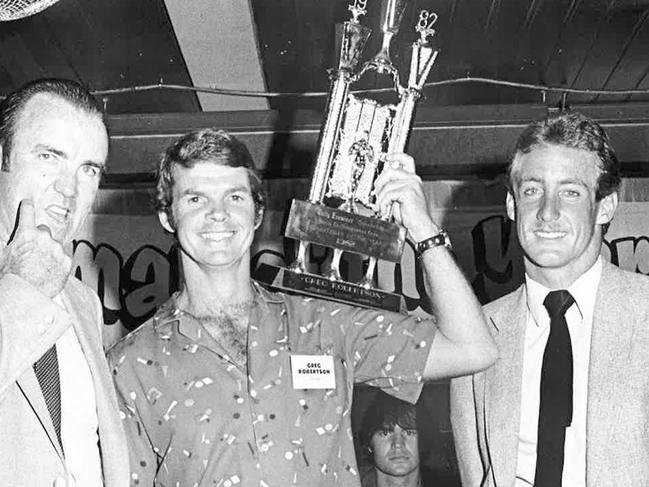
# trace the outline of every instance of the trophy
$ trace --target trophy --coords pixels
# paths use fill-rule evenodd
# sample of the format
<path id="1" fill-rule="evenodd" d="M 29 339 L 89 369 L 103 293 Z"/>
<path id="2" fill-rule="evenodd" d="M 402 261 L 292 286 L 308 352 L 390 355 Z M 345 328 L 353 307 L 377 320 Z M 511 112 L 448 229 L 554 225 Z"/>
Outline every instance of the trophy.
<path id="1" fill-rule="evenodd" d="M 321 130 L 315 169 L 307 201 L 293 199 L 284 235 L 299 241 L 296 260 L 287 268 L 262 265 L 257 276 L 275 288 L 362 306 L 405 312 L 405 302 L 401 295 L 375 288 L 375 270 L 378 259 L 400 263 L 406 237 L 406 229 L 391 220 L 391 215 L 378 215 L 374 209 L 373 183 L 383 167 L 385 154 L 403 152 L 410 129 L 415 105 L 430 70 L 439 52 L 428 44 L 428 38 L 433 36 L 437 14 L 421 11 L 416 28 L 419 38 L 411 47 L 410 71 L 407 86 L 401 86 L 399 75 L 390 58 L 391 39 L 397 34 L 406 4 L 405 0 L 382 0 L 382 47 L 376 55 L 357 69 L 363 49 L 372 31 L 360 24 L 360 17 L 366 14 L 367 0 L 356 0 L 348 7 L 352 19 L 336 26 L 336 50 L 339 57 L 338 68 L 330 71 L 331 83 L 324 124 Z M 369 71 L 390 76 L 399 100 L 397 104 L 382 104 L 370 98 L 362 98 L 350 92 L 350 86 Z M 346 282 L 340 272 L 340 262 L 344 251 L 369 257 L 366 272 L 359 282 Z M 317 244 L 332 249 L 331 265 L 324 276 L 308 272 L 307 253 L 310 244 Z"/>

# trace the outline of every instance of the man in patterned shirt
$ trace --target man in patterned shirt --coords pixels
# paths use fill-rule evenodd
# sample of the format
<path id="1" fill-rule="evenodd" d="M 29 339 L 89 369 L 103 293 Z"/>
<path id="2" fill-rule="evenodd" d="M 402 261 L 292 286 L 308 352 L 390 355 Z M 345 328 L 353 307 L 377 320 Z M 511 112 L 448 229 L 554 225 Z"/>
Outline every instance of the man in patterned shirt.
<path id="1" fill-rule="evenodd" d="M 183 271 L 183 287 L 147 322 L 109 351 L 130 447 L 132 486 L 308 486 L 360 486 L 352 442 L 350 416 L 353 385 L 360 382 L 382 388 L 391 395 L 410 402 L 417 401 L 424 380 L 467 374 L 488 367 L 497 356 L 477 299 L 446 246 L 432 246 L 420 255 L 436 317 L 423 319 L 264 290 L 250 277 L 250 246 L 263 217 L 265 199 L 248 150 L 237 139 L 221 131 L 206 129 L 184 135 L 164 153 L 158 173 L 157 200 L 161 225 L 174 234 L 180 248 Z M 421 181 L 414 172 L 414 161 L 408 155 L 390 155 L 376 185 L 378 208 L 384 212 L 396 202 L 395 218 L 407 228 L 413 241 L 420 242 L 440 233 L 440 228 L 430 219 Z M 298 378 L 305 369 L 314 377 Z"/>

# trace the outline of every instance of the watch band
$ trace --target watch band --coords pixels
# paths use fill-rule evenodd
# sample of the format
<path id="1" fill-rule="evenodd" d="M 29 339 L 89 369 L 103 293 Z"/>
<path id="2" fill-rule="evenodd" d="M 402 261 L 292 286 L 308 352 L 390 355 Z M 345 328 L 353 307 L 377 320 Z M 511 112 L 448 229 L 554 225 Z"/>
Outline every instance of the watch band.
<path id="1" fill-rule="evenodd" d="M 438 234 L 423 240 L 417 243 L 415 248 L 417 257 L 421 257 L 424 252 L 430 249 L 435 247 L 442 246 L 452 251 L 452 245 L 448 234 L 445 230 L 441 230 Z"/>

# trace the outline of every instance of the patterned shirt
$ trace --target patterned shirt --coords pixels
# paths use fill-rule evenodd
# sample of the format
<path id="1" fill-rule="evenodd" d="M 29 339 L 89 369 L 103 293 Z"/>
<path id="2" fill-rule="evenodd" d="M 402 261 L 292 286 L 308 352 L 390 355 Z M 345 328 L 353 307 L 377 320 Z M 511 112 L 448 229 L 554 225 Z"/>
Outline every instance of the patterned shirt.
<path id="1" fill-rule="evenodd" d="M 255 284 L 256 304 L 252 309 L 248 333 L 247 373 L 230 360 L 226 352 L 205 330 L 199 321 L 176 307 L 176 294 L 146 323 L 119 342 L 108 354 L 120 400 L 120 409 L 130 446 L 132 486 L 188 487 L 199 486 L 229 487 L 234 486 L 286 487 L 291 485 L 308 486 L 360 486 L 352 439 L 350 413 L 354 381 L 380 387 L 403 400 L 415 403 L 421 391 L 423 370 L 436 329 L 431 320 L 349 306 L 315 299 L 270 292 Z M 293 389 L 290 355 L 333 356 L 335 389 Z"/>

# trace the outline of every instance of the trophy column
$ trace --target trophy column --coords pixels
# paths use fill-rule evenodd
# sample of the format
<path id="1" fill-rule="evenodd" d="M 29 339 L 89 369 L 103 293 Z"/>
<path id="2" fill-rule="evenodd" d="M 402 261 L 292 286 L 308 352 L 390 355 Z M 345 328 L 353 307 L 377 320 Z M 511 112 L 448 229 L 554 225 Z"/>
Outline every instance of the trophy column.
<path id="1" fill-rule="evenodd" d="M 311 204 L 322 204 L 326 188 L 344 115 L 344 110 L 349 93 L 349 87 L 354 78 L 354 71 L 358 63 L 365 45 L 371 34 L 371 29 L 360 25 L 359 17 L 366 14 L 365 6 L 367 0 L 357 0 L 347 8 L 352 14 L 352 19 L 336 26 L 336 44 L 338 56 L 338 69 L 330 71 L 331 85 L 325 113 L 325 122 L 320 134 L 316 162 L 308 199 Z M 291 264 L 290 269 L 295 272 L 306 272 L 306 266 L 308 243 L 304 240 L 300 240 L 296 260 Z M 335 265 L 333 273 L 335 277 L 339 279 L 339 273 Z M 331 261 L 339 260 L 339 255 Z"/>
<path id="2" fill-rule="evenodd" d="M 408 86 L 402 90 L 400 101 L 397 107 L 386 153 L 397 153 L 404 152 L 409 134 L 416 103 L 421 95 L 421 90 L 436 59 L 439 52 L 431 47 L 428 39 L 436 34 L 433 26 L 438 18 L 437 14 L 422 10 L 420 14 L 416 30 L 420 37 L 411 47 L 411 59 Z M 360 284 L 367 287 L 372 285 L 377 262 L 377 257 L 370 256 L 367 270 Z M 386 52 L 379 58 L 382 63 L 386 58 L 389 63 L 389 52 L 384 42 L 384 46 L 381 52 Z M 387 215 L 383 215 L 383 219 L 390 220 L 392 211 Z M 376 56 L 373 63 L 377 63 Z"/>

